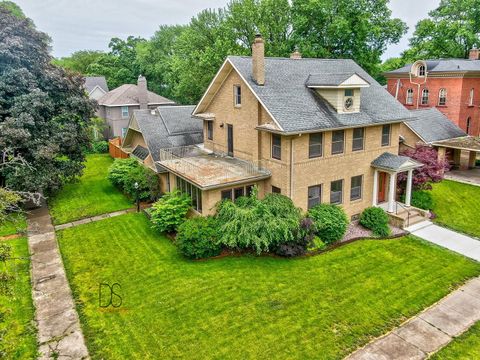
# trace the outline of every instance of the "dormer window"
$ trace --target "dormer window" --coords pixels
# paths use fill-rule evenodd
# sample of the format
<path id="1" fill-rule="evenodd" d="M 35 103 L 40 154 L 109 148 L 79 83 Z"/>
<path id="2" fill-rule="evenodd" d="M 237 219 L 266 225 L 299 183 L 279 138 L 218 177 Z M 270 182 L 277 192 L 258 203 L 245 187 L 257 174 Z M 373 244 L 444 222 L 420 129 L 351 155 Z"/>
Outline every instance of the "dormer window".
<path id="1" fill-rule="evenodd" d="M 234 103 L 235 107 L 240 107 L 241 105 L 241 86 L 239 85 L 235 85 L 234 88 Z"/>
<path id="2" fill-rule="evenodd" d="M 418 75 L 420 77 L 424 77 L 426 73 L 426 69 L 425 65 L 420 65 L 418 68 L 417 76 Z"/>

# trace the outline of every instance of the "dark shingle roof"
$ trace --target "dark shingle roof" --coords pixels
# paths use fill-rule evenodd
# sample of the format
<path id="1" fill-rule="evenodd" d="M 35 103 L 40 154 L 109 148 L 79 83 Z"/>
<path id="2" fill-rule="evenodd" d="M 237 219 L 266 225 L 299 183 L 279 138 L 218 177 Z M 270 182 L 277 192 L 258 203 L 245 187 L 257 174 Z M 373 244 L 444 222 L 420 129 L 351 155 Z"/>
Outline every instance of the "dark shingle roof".
<path id="1" fill-rule="evenodd" d="M 153 115 L 151 110 L 134 110 L 133 117 L 137 122 L 139 129 L 142 133 L 143 137 L 152 157 L 155 162 L 160 160 L 159 155 L 160 149 L 182 146 L 198 144 L 203 142 L 203 123 L 196 119 L 192 119 L 191 116 L 194 106 L 159 106 Z M 177 130 L 171 133 L 168 128 Z M 176 108 L 185 108 L 180 110 Z"/>
<path id="2" fill-rule="evenodd" d="M 139 104 L 138 93 L 138 86 L 133 84 L 124 84 L 108 92 L 101 97 L 98 101 L 99 105 L 112 106 L 118 106 L 135 104 Z M 148 103 L 157 105 L 164 104 L 174 104 L 174 102 L 168 99 L 153 92 L 148 91 Z"/>
<path id="3" fill-rule="evenodd" d="M 420 166 L 422 165 L 409 157 L 394 154 L 386 152 L 378 157 L 372 161 L 371 165 L 375 167 L 394 171 L 399 169 L 408 162 L 410 162 L 416 167 Z"/>
<path id="4" fill-rule="evenodd" d="M 149 150 L 146 148 L 138 144 L 132 152 L 132 155 L 142 160 L 142 161 L 146 159 L 149 154 Z"/>
<path id="5" fill-rule="evenodd" d="M 476 72 L 480 71 L 480 60 L 458 59 L 440 59 L 436 60 L 426 60 L 427 72 L 433 72 L 431 73 L 440 72 Z M 408 64 L 400 68 L 384 73 L 387 74 L 402 74 L 409 73 L 411 68 L 412 64 Z"/>
<path id="6" fill-rule="evenodd" d="M 303 59 L 299 60 L 286 58 L 265 58 L 265 86 L 259 86 L 252 80 L 252 62 L 251 57 L 230 56 L 228 58 L 254 91 L 285 132 L 291 133 L 313 131 L 327 129 L 372 125 L 400 121 L 410 118 L 410 113 L 381 86 L 358 65 L 353 60 L 341 59 Z M 311 74 L 346 74 L 352 75 L 356 73 L 370 83 L 370 87 L 361 89 L 361 108 L 359 113 L 340 114 L 314 91 L 304 85 Z"/>
<path id="7" fill-rule="evenodd" d="M 106 81 L 105 77 L 101 76 L 102 77 L 85 77 L 85 85 L 84 85 L 87 92 L 89 93 L 97 86 L 98 86 L 106 92 L 110 91 L 109 90 Z"/>
<path id="8" fill-rule="evenodd" d="M 463 130 L 453 123 L 441 112 L 436 108 L 428 108 L 430 109 L 410 110 L 413 116 L 412 120 L 406 121 L 405 124 L 409 127 L 425 141 L 428 143 L 436 141 L 461 137 L 467 135 Z"/>

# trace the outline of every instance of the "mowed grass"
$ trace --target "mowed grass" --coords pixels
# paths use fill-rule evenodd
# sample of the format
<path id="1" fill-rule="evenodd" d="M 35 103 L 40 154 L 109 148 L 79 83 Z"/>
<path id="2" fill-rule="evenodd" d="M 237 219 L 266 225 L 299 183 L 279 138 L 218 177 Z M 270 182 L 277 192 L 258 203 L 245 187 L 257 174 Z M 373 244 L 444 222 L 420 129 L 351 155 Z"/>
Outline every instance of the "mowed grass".
<path id="1" fill-rule="evenodd" d="M 14 280 L 9 280 L 10 288 L 8 293 L 0 284 L 0 358 L 11 359 L 31 359 L 35 358 L 37 353 L 36 330 L 34 324 L 34 309 L 30 284 L 29 255 L 27 242 L 27 238 L 23 237 L 17 239 L 5 241 L 4 243 L 11 245 L 13 250 L 13 256 L 15 260 L 8 261 L 6 267 L 9 275 L 14 276 Z M 6 271 L 3 263 L 0 263 L 0 272 Z"/>
<path id="2" fill-rule="evenodd" d="M 25 217 L 23 214 L 13 214 L 9 216 L 9 220 L 0 224 L 0 236 L 4 236 L 13 235 L 19 233 L 23 233 L 27 230 L 27 225 Z"/>
<path id="3" fill-rule="evenodd" d="M 430 358 L 430 359 L 435 360 L 465 359 L 480 359 L 480 322 L 478 322 L 473 326 L 466 332 L 457 338 L 455 339 L 444 348 Z"/>
<path id="4" fill-rule="evenodd" d="M 82 324 L 91 356 L 95 359 L 145 358 L 224 359 L 340 359 L 374 337 L 381 335 L 441 298 L 466 279 L 480 274 L 480 264 L 412 237 L 390 240 L 359 241 L 318 256 L 294 259 L 246 256 L 196 261 L 186 261 L 167 238 L 154 232 L 143 214 L 129 214 L 59 231 L 57 234 L 68 277 L 77 301 Z M 123 298 L 120 308 L 99 308 L 99 284 L 103 282 L 122 286 L 114 290 Z M 109 291 L 101 301 L 108 303 Z M 120 299 L 113 296 L 114 303 Z"/>
<path id="5" fill-rule="evenodd" d="M 452 229 L 475 236 L 480 238 L 480 225 L 479 221 L 480 209 L 480 187 L 447 180 L 441 182 L 433 185 L 432 195 L 434 202 L 434 212 L 437 216 L 435 222 L 442 224 Z"/>
<path id="6" fill-rule="evenodd" d="M 93 216 L 125 209 L 132 207 L 132 202 L 125 197 L 118 189 L 113 186 L 107 178 L 108 168 L 113 163 L 113 159 L 107 154 L 92 154 L 87 156 L 86 166 L 83 174 L 79 180 L 75 182 L 67 184 L 56 196 L 49 200 L 50 213 L 55 224 L 61 224 L 87 217 Z"/>

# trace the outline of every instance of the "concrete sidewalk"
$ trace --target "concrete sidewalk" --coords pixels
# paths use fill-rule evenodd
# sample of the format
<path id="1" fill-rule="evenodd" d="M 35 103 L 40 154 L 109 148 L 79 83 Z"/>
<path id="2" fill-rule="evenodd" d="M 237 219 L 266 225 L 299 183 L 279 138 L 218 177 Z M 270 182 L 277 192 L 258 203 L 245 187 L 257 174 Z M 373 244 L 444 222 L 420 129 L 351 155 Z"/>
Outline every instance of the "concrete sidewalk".
<path id="1" fill-rule="evenodd" d="M 37 324 L 40 359 L 88 359 L 89 356 L 70 289 L 57 243 L 54 230 L 46 204 L 40 208 L 32 211 L 27 215 L 28 231 L 28 243 L 31 256 L 32 292 L 35 308 L 35 319 Z"/>
<path id="2" fill-rule="evenodd" d="M 129 208 L 131 209 L 122 210 L 118 211 L 85 218 L 71 222 L 59 225 L 57 225 L 53 228 L 56 230 L 60 230 L 84 224 L 101 220 L 126 214 L 136 212 L 136 208 Z"/>

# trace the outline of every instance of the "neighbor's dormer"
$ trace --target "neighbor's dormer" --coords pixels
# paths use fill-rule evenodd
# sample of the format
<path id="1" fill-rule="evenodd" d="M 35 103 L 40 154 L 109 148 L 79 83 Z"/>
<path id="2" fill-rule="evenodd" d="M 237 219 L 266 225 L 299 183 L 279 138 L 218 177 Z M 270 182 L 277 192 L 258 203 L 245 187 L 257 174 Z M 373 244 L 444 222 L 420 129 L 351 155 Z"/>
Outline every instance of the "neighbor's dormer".
<path id="1" fill-rule="evenodd" d="M 323 74 L 310 74 L 306 82 L 306 87 L 313 89 L 335 109 L 339 113 L 356 113 L 360 111 L 361 101 L 361 88 L 369 87 L 371 84 L 356 73 L 325 73 Z"/>

